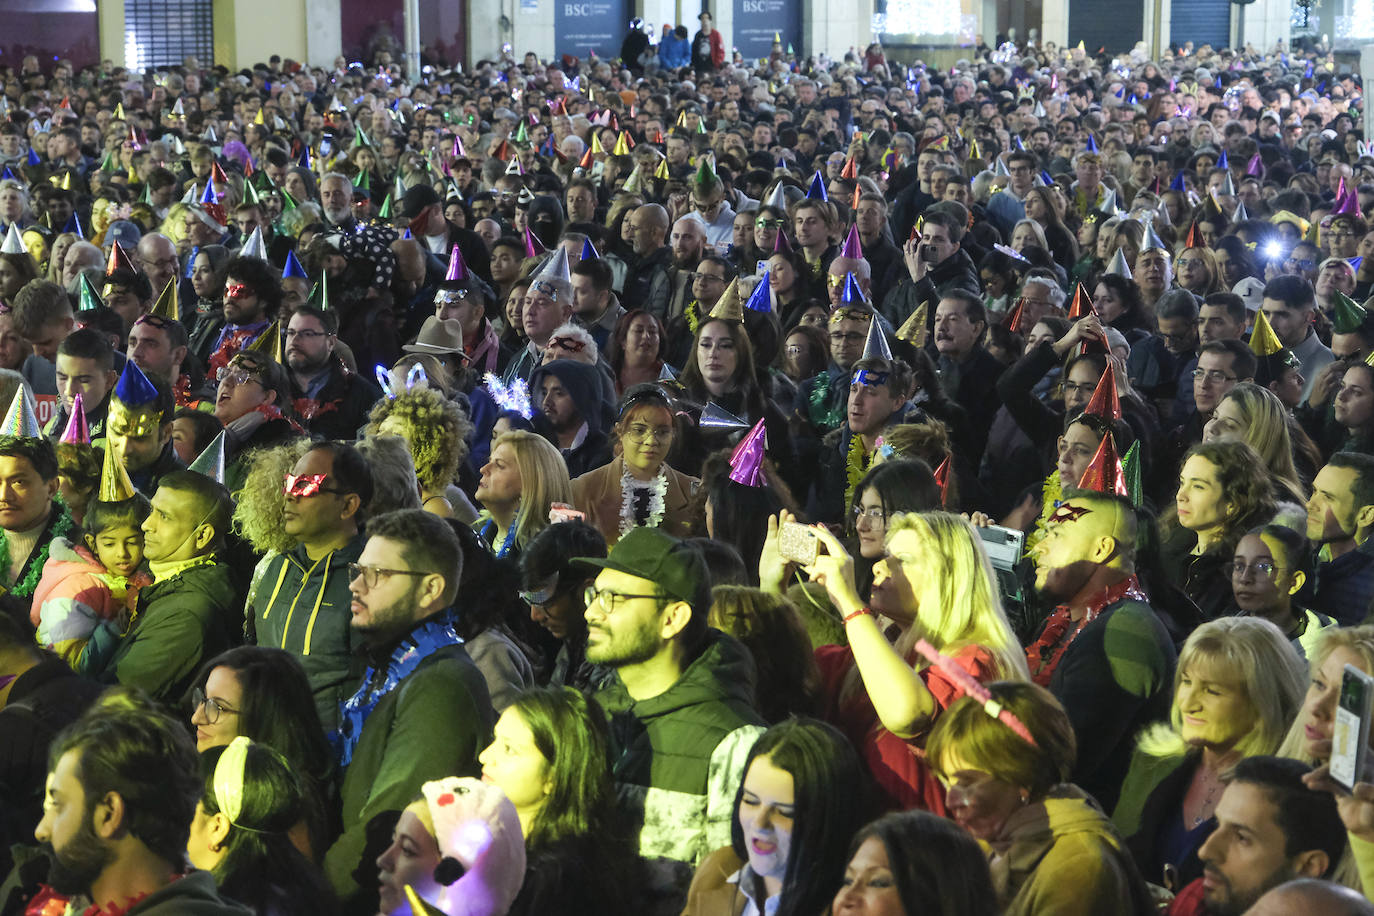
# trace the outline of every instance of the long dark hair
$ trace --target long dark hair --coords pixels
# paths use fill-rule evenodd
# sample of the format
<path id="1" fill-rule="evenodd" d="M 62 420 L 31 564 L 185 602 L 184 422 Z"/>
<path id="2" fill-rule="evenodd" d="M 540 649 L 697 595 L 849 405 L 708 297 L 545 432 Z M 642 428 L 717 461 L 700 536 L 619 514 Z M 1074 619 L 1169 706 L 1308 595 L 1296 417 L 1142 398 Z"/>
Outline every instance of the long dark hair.
<path id="1" fill-rule="evenodd" d="M 288 835 L 292 829 L 307 813 L 306 791 L 288 760 L 265 744 L 255 743 L 248 748 L 244 769 L 242 805 L 225 840 L 225 855 L 212 871 L 221 893 L 250 907 L 256 914 L 283 913 L 326 916 L 337 911 L 333 893 L 320 870 L 297 849 Z M 215 791 L 215 769 L 227 748 L 214 746 L 203 753 L 199 761 L 204 790 L 200 803 L 207 814 L 221 813 L 221 802 Z"/>
<path id="2" fill-rule="evenodd" d="M 655 358 L 661 362 L 667 347 L 666 331 L 662 322 L 658 317 L 643 309 L 631 309 L 623 314 L 618 321 L 607 347 L 605 357 L 617 378 L 624 367 L 624 356 L 628 335 L 633 322 L 641 316 L 649 318 L 656 326 L 659 337 L 659 347 Z"/>
<path id="3" fill-rule="evenodd" d="M 751 583 L 757 584 L 758 561 L 767 530 L 767 520 L 783 508 L 795 509 L 792 498 L 781 498 L 775 487 L 784 487 L 782 481 L 765 466 L 764 471 L 767 485 L 758 487 L 744 485 L 730 479 L 729 450 L 721 450 L 708 456 L 701 471 L 700 506 L 703 516 L 706 505 L 712 506 L 714 538 L 738 549 L 749 573 Z"/>
<path id="4" fill-rule="evenodd" d="M 896 512 L 923 512 L 942 509 L 942 494 L 929 465 L 922 459 L 885 460 L 870 469 L 855 488 L 846 530 L 854 534 L 854 510 L 859 506 L 862 495 L 871 488 L 877 491 L 885 516 L 889 517 Z"/>
<path id="5" fill-rule="evenodd" d="M 601 833 L 612 821 L 616 803 L 611 771 L 609 728 L 603 711 L 596 701 L 569 687 L 556 688 L 534 688 L 521 692 L 509 708 L 517 712 L 531 732 L 535 746 L 548 762 L 550 791 L 526 838 L 527 849 L 532 852 L 559 841 L 579 837 L 594 837 L 601 843 Z"/>
<path id="6" fill-rule="evenodd" d="M 847 738 L 832 726 L 814 719 L 792 718 L 772 727 L 754 743 L 742 772 L 747 775 L 754 761 L 761 757 L 792 776 L 794 787 L 793 829 L 781 896 L 775 916 L 808 916 L 825 911 L 840 885 L 847 860 L 843 854 L 850 840 L 868 818 L 868 778 L 854 748 Z M 742 778 L 732 809 L 731 833 L 733 851 L 743 860 L 748 856 L 738 814 L 745 786 Z"/>
<path id="7" fill-rule="evenodd" d="M 951 821 L 924 811 L 906 811 L 887 815 L 862 828 L 853 838 L 846 864 L 866 840 L 875 838 L 884 845 L 903 910 L 908 913 L 920 913 L 924 916 L 982 916 L 1000 911 L 986 857 L 974 839 Z"/>
<path id="8" fill-rule="evenodd" d="M 698 343 L 704 330 L 711 324 L 718 323 L 728 328 L 735 346 L 736 364 L 732 382 L 736 391 L 740 393 L 744 407 L 750 418 L 756 419 L 764 415 L 765 399 L 757 379 L 754 354 L 754 343 L 742 322 L 719 319 L 705 318 L 701 322 L 694 336 L 689 356 L 680 376 L 680 381 L 689 396 L 704 402 L 712 400 L 698 362 Z"/>

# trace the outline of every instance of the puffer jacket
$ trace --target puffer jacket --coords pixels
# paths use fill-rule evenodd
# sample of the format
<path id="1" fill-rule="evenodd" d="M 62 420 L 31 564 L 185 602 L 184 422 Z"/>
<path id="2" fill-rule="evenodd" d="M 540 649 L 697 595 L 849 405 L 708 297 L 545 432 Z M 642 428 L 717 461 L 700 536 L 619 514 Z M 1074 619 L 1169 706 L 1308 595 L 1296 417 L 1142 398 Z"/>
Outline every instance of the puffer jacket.
<path id="1" fill-rule="evenodd" d="M 30 621 L 37 629 L 37 640 L 71 663 L 78 657 L 98 622 L 114 619 L 125 607 L 132 608 L 139 588 L 151 582 L 151 577 L 141 571 L 128 578 L 108 572 L 88 549 L 59 536 L 52 542 L 41 580 L 35 590 L 30 613 Z"/>

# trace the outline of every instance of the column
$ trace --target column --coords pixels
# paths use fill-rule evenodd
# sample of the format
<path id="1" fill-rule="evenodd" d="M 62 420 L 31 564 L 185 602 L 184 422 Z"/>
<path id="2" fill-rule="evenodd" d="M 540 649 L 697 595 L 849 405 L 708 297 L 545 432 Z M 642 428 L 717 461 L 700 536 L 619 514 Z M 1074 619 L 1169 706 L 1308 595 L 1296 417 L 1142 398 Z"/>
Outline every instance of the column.
<path id="1" fill-rule="evenodd" d="M 312 66 L 332 68 L 334 59 L 342 53 L 341 0 L 304 0 L 305 40 L 305 61 Z"/>
<path id="2" fill-rule="evenodd" d="M 97 4 L 98 28 L 101 58 L 111 60 L 115 67 L 125 66 L 125 7 L 124 0 L 102 0 Z"/>

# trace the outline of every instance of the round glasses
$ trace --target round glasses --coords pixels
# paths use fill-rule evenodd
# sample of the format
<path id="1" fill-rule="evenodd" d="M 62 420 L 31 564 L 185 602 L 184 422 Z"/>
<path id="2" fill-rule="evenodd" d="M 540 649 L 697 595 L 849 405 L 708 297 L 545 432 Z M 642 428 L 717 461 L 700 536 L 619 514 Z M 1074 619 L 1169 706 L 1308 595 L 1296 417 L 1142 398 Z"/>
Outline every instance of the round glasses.
<path id="1" fill-rule="evenodd" d="M 206 696 L 201 688 L 195 688 L 192 694 L 193 710 L 199 709 L 203 706 L 205 710 L 205 717 L 208 724 L 216 724 L 222 715 L 238 715 L 240 711 L 232 708 L 219 699 Z"/>

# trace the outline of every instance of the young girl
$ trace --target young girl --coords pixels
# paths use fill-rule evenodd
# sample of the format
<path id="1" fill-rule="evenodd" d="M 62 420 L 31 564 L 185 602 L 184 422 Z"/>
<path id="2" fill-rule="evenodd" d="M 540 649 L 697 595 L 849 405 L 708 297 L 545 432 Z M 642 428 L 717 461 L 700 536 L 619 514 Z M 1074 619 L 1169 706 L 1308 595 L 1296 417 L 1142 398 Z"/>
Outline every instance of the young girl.
<path id="1" fill-rule="evenodd" d="M 59 537 L 54 540 L 32 603 L 31 621 L 37 628 L 37 641 L 53 650 L 77 670 L 84 670 L 87 664 L 87 643 L 100 622 L 127 616 L 133 607 L 138 589 L 152 580 L 141 568 L 145 541 L 141 525 L 151 511 L 148 501 L 140 495 L 118 501 L 92 500 L 87 507 L 84 523 L 84 545 Z"/>

